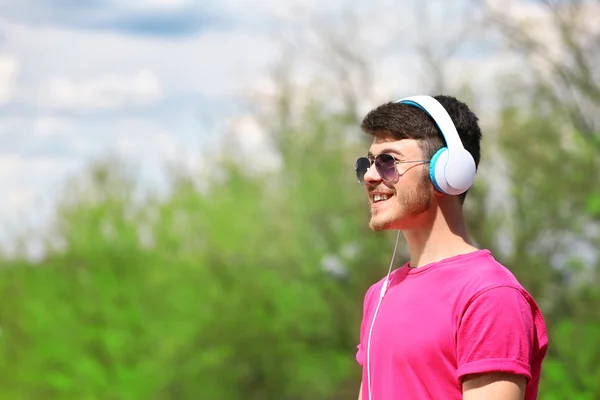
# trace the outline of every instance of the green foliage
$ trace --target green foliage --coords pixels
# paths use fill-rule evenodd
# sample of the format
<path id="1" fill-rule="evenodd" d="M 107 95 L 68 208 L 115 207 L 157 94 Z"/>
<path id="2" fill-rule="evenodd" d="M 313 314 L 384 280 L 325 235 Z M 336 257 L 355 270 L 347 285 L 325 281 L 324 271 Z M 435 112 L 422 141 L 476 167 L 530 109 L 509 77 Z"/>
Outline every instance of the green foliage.
<path id="1" fill-rule="evenodd" d="M 600 363 L 600 347 L 597 342 L 600 335 L 600 323 L 596 320 L 589 320 L 579 323 L 566 319 L 559 322 L 550 333 L 552 339 L 552 354 L 544 365 L 544 378 L 541 383 L 542 398 L 551 400 L 573 398 L 585 400 L 597 399 L 600 392 Z"/>
<path id="2" fill-rule="evenodd" d="M 600 169 L 595 147 L 590 145 L 589 140 L 571 127 L 567 120 L 554 110 L 546 108 L 543 99 L 531 103 L 527 113 L 508 105 L 505 110 L 497 143 L 506 160 L 506 171 L 511 183 L 511 191 L 506 203 L 505 219 L 496 223 L 496 229 L 509 231 L 510 242 L 502 260 L 531 292 L 541 306 L 549 329 L 550 347 L 544 368 L 540 391 L 540 399 L 594 399 L 600 397 L 600 349 L 599 338 L 600 270 L 597 248 L 600 238 L 597 232 L 597 216 L 594 208 L 597 194 L 591 189 L 600 186 L 600 176 L 592 172 Z"/>
<path id="3" fill-rule="evenodd" d="M 353 180 L 353 158 L 365 149 L 348 143 L 342 133 L 349 125 L 343 116 L 322 114 L 315 108 L 308 111 L 301 123 L 276 137 L 282 142 L 283 166 L 278 174 L 254 174 L 232 159 L 216 160 L 218 174 L 189 177 L 174 175 L 172 190 L 162 202 L 149 194 L 142 195 L 125 166 L 113 159 L 91 166 L 89 173 L 69 186 L 58 208 L 53 228 L 47 239 L 50 251 L 39 264 L 21 259 L 3 262 L 0 274 L 2 337 L 0 344 L 2 398 L 105 399 L 180 398 L 226 399 L 304 399 L 329 398 L 350 379 L 358 386 L 358 368 L 354 361 L 364 290 L 381 273 L 386 264 L 367 252 L 389 244 L 377 235 L 367 235 L 362 190 Z M 342 266 L 337 275 L 323 268 L 326 259 Z"/>

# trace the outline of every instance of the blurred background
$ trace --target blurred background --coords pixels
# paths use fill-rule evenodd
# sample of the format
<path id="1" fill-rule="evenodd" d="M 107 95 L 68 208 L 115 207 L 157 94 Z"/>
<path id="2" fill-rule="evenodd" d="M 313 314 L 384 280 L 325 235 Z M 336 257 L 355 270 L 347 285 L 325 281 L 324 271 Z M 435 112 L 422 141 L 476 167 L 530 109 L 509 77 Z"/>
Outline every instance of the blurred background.
<path id="1" fill-rule="evenodd" d="M 491 249 L 535 297 L 546 318 L 551 343 L 541 379 L 540 400 L 600 399 L 600 157 L 600 1 L 577 0 L 261 1 L 138 0 L 134 1 L 0 0 L 0 245 L 0 399 L 98 399 L 341 400 L 357 398 L 361 370 L 355 360 L 364 291 L 385 274 L 393 246 L 393 233 L 372 233 L 367 226 L 369 206 L 353 174 L 354 159 L 366 153 L 370 140 L 357 128 L 365 113 L 379 104 L 413 94 L 451 94 L 466 102 L 479 115 L 484 134 L 480 173 L 465 203 L 471 234 L 479 246 Z M 409 259 L 402 244 L 398 265 Z"/>

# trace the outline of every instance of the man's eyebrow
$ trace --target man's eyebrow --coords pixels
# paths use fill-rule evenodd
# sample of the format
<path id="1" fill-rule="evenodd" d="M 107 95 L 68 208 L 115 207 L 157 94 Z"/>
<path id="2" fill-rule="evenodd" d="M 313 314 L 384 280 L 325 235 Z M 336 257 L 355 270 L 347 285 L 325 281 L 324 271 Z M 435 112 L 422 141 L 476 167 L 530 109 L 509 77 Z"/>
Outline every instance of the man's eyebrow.
<path id="1" fill-rule="evenodd" d="M 397 155 L 401 157 L 404 157 L 404 155 L 398 150 L 391 148 L 384 148 L 386 149 L 381 149 L 383 150 L 379 153 L 392 153 Z M 368 153 L 368 157 L 371 158 L 375 157 L 375 156 L 370 150 Z"/>

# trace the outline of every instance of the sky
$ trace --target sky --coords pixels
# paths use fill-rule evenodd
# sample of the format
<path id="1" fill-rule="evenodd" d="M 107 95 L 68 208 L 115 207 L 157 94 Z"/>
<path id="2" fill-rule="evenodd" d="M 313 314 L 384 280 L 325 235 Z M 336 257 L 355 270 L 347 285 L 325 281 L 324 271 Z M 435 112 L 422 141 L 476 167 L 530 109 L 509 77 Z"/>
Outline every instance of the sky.
<path id="1" fill-rule="evenodd" d="M 361 17 L 360 32 L 351 30 L 338 36 L 343 40 L 360 42 L 364 56 L 373 61 L 372 96 L 379 98 L 412 94 L 426 89 L 427 75 L 417 61 L 418 43 L 429 40 L 441 51 L 449 44 L 450 33 L 464 30 L 460 18 L 452 18 L 453 14 L 464 12 L 465 1 L 439 2 L 419 2 L 432 4 L 426 22 L 415 20 L 415 2 L 334 0 L 329 1 L 231 0 L 214 1 L 202 0 L 0 0 L 0 183 L 4 191 L 0 199 L 0 240 L 7 241 L 12 231 L 27 226 L 41 226 L 51 214 L 54 198 L 63 193 L 65 180 L 82 172 L 91 160 L 113 151 L 137 165 L 141 180 L 151 185 L 160 185 L 164 162 L 175 160 L 192 168 L 201 164 L 200 154 L 217 145 L 222 132 L 235 121 L 248 121 L 248 93 L 269 90 L 269 74 L 282 57 L 281 45 L 286 39 L 294 41 L 299 58 L 295 59 L 294 69 L 299 80 L 309 80 L 323 71 L 323 64 L 310 59 L 312 30 L 306 26 L 306 15 L 334 30 L 345 10 L 352 9 Z M 506 53 L 475 38 L 479 35 L 474 28 L 470 38 L 447 63 L 447 74 L 467 76 L 482 91 L 491 75 L 507 66 Z M 372 105 L 373 98 L 365 98 L 365 109 Z"/>
<path id="2" fill-rule="evenodd" d="M 199 153 L 216 142 L 219 130 L 239 111 L 238 94 L 258 76 L 274 57 L 274 46 L 260 22 L 268 19 L 275 1 L 250 4 L 240 1 L 221 2 L 174 0 L 121 1 L 27 0 L 16 1 L 0 0 L 0 182 L 5 193 L 0 198 L 0 218 L 3 234 L 26 223 L 40 224 L 48 218 L 55 196 L 60 193 L 66 179 L 82 171 L 90 161 L 109 152 L 115 152 L 138 164 L 141 178 L 153 184 L 157 181 L 164 162 L 173 158 L 192 164 Z"/>

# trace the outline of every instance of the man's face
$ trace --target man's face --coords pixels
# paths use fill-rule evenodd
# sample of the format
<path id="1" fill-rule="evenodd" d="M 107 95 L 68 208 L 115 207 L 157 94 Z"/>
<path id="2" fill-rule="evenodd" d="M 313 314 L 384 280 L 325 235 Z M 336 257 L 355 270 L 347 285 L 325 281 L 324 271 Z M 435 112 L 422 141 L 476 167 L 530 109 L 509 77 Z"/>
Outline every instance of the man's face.
<path id="1" fill-rule="evenodd" d="M 398 177 L 393 182 L 384 182 L 373 164 L 364 175 L 364 183 L 371 207 L 371 219 L 369 225 L 373 231 L 380 231 L 386 229 L 409 229 L 417 224 L 420 216 L 429 209 L 434 191 L 428 175 L 429 163 L 421 161 L 397 164 Z M 412 139 L 395 140 L 375 138 L 369 150 L 369 158 L 372 159 L 383 152 L 392 155 L 397 161 L 404 162 L 424 159 L 423 153 L 417 141 Z"/>

